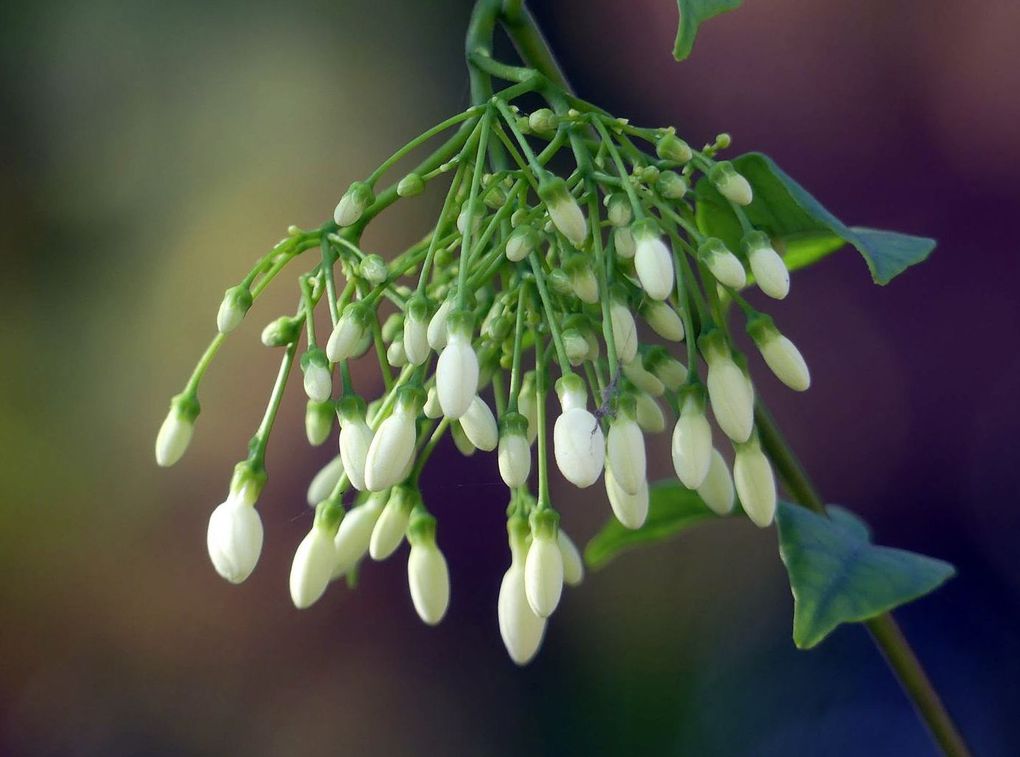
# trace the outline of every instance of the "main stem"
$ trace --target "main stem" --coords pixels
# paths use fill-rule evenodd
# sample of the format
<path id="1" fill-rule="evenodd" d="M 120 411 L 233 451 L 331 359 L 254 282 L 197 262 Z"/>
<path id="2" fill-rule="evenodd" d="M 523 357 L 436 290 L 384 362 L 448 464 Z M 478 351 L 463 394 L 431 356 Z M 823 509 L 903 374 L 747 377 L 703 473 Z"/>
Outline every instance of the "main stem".
<path id="1" fill-rule="evenodd" d="M 873 639 L 934 739 L 945 754 L 951 757 L 969 757 L 970 751 L 910 645 L 893 617 L 887 613 L 864 623 Z M 496 21 L 501 22 L 525 64 L 540 72 L 550 82 L 568 93 L 572 91 L 549 46 L 522 0 L 477 0 L 466 42 L 466 50 L 469 60 L 477 51 L 491 56 L 491 37 Z M 824 503 L 801 464 L 765 407 L 759 402 L 756 412 L 756 420 L 762 442 L 785 485 L 798 504 L 825 515 Z M 492 91 L 488 75 L 472 64 L 470 68 L 473 94 L 477 98 Z"/>

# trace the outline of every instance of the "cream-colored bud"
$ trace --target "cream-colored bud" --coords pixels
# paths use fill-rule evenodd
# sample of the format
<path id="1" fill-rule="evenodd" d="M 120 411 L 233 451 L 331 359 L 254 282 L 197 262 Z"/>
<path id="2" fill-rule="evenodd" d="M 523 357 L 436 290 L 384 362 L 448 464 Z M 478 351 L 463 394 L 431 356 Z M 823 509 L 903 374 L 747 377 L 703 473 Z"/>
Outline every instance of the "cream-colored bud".
<path id="1" fill-rule="evenodd" d="M 748 443 L 737 446 L 733 475 L 737 494 L 748 517 L 759 527 L 766 527 L 771 524 L 775 514 L 777 498 L 775 481 L 771 465 L 755 439 Z"/>
<path id="2" fill-rule="evenodd" d="M 642 287 L 653 300 L 661 301 L 666 299 L 673 290 L 675 282 L 672 255 L 663 240 L 656 234 L 645 232 L 636 236 L 635 269 Z"/>
<path id="3" fill-rule="evenodd" d="M 525 591 L 528 602 L 535 614 L 546 619 L 555 611 L 561 597 L 564 577 L 562 556 L 554 534 L 542 530 L 535 534 L 528 550 L 525 566 Z"/>
<path id="4" fill-rule="evenodd" d="M 445 416 L 453 420 L 461 418 L 467 411 L 478 389 L 479 367 L 477 357 L 470 343 L 468 336 L 460 333 L 449 334 L 449 339 L 439 358 L 436 371 L 436 385 L 439 402 Z"/>
<path id="5" fill-rule="evenodd" d="M 438 395 L 434 385 L 429 388 L 423 411 L 426 417 L 431 419 L 435 419 L 439 418 L 443 415 L 441 406 L 439 404 Z"/>
<path id="6" fill-rule="evenodd" d="M 498 463 L 501 476 L 506 485 L 511 488 L 523 486 L 527 482 L 531 468 L 531 450 L 526 436 L 515 433 L 507 433 L 500 436 L 498 448 Z"/>
<path id="7" fill-rule="evenodd" d="M 748 253 L 749 263 L 758 285 L 762 292 L 775 299 L 784 299 L 790 291 L 790 274 L 783 260 L 779 255 L 770 245 L 752 248 Z"/>
<path id="8" fill-rule="evenodd" d="M 402 339 L 397 339 L 390 343 L 387 349 L 386 356 L 387 363 L 394 368 L 400 368 L 408 364 L 408 360 Z"/>
<path id="9" fill-rule="evenodd" d="M 753 425 L 754 395 L 751 383 L 747 376 L 724 350 L 711 350 L 706 357 L 708 364 L 707 386 L 712 409 L 719 427 L 734 441 L 739 443 L 746 442 L 750 436 Z"/>
<path id="10" fill-rule="evenodd" d="M 370 316 L 359 303 L 344 309 L 326 344 L 325 351 L 330 362 L 337 363 L 356 356 L 366 333 L 368 320 Z"/>
<path id="11" fill-rule="evenodd" d="M 680 415 L 673 432 L 671 451 L 675 471 L 679 479 L 687 488 L 696 489 L 702 485 L 708 475 L 713 453 L 711 428 L 705 415 L 703 401 L 699 398 L 689 396 L 684 400 Z"/>
<path id="12" fill-rule="evenodd" d="M 713 449 L 708 473 L 704 481 L 697 490 L 698 494 L 710 509 L 719 515 L 728 515 L 733 509 L 735 502 L 735 495 L 734 484 L 727 463 L 718 451 Z"/>
<path id="13" fill-rule="evenodd" d="M 598 282 L 594 273 L 590 267 L 586 266 L 582 266 L 575 269 L 570 275 L 570 285 L 573 292 L 581 301 L 591 305 L 599 302 L 599 291 Z"/>
<path id="14" fill-rule="evenodd" d="M 332 378 L 328 367 L 311 361 L 304 369 L 303 385 L 307 396 L 312 400 L 318 402 L 323 402 L 329 399 L 332 391 Z"/>
<path id="15" fill-rule="evenodd" d="M 386 495 L 373 495 L 363 504 L 352 508 L 341 521 L 333 542 L 335 557 L 332 578 L 336 579 L 345 574 L 363 558 L 368 549 L 373 531 L 387 501 Z"/>
<path id="16" fill-rule="evenodd" d="M 593 415 L 582 407 L 571 407 L 563 412 L 557 419 L 554 426 L 554 453 L 557 465 L 562 475 L 569 481 L 580 488 L 586 488 L 596 482 L 602 471 L 605 459 L 605 439 L 602 431 Z"/>
<path id="17" fill-rule="evenodd" d="M 622 226 L 614 229 L 613 234 L 614 247 L 616 255 L 621 259 L 628 260 L 634 258 L 636 253 L 636 243 L 630 228 L 626 226 Z"/>
<path id="18" fill-rule="evenodd" d="M 581 246 L 587 238 L 588 233 L 587 222 L 582 210 L 574 198 L 568 193 L 564 192 L 546 204 L 550 217 L 557 230 L 565 236 L 574 246 Z"/>
<path id="19" fill-rule="evenodd" d="M 643 486 L 647 487 L 646 457 L 644 439 L 638 424 L 632 419 L 625 417 L 619 417 L 611 424 L 607 439 L 606 467 L 612 473 L 614 479 L 623 491 L 631 495 L 638 494 Z"/>
<path id="20" fill-rule="evenodd" d="M 709 178 L 718 190 L 725 198 L 738 205 L 743 206 L 749 205 L 753 199 L 753 190 L 745 177 L 737 172 L 729 162 L 723 161 L 713 166 L 709 173 Z"/>
<path id="21" fill-rule="evenodd" d="M 811 381 L 809 369 L 801 353 L 791 340 L 777 332 L 765 336 L 758 344 L 759 349 L 766 363 L 779 380 L 795 391 L 806 391 L 810 386 Z"/>
<path id="22" fill-rule="evenodd" d="M 245 501 L 242 496 L 231 494 L 226 501 L 219 505 L 210 516 L 207 532 L 207 546 L 210 558 L 217 572 L 231 583 L 238 584 L 244 581 L 254 569 L 260 555 L 263 541 L 263 529 L 260 517 L 252 504 Z"/>
<path id="23" fill-rule="evenodd" d="M 337 455 L 318 471 L 310 483 L 307 492 L 307 502 L 311 507 L 326 499 L 336 486 L 344 472 L 342 457 Z"/>
<path id="24" fill-rule="evenodd" d="M 639 389 L 653 396 L 661 396 L 665 390 L 665 386 L 659 378 L 645 369 L 640 360 L 635 360 L 629 363 L 624 364 L 622 370 L 624 375 Z"/>
<path id="25" fill-rule="evenodd" d="M 367 490 L 365 475 L 367 456 L 373 440 L 373 433 L 363 418 L 355 418 L 348 420 L 342 420 L 339 436 L 339 449 L 344 468 L 351 483 L 357 490 L 363 491 Z"/>
<path id="26" fill-rule="evenodd" d="M 155 455 L 157 464 L 163 467 L 168 467 L 175 464 L 182 457 L 188 446 L 192 437 L 194 424 L 190 415 L 175 404 L 171 408 L 160 428 L 157 437 L 155 447 Z"/>
<path id="27" fill-rule="evenodd" d="M 405 319 L 403 333 L 403 350 L 408 362 L 413 365 L 420 365 L 425 362 L 430 353 L 430 349 L 427 337 L 428 321 L 417 318 L 409 313 Z"/>
<path id="28" fill-rule="evenodd" d="M 469 440 L 477 449 L 488 452 L 497 448 L 499 434 L 496 420 L 489 406 L 479 397 L 475 396 L 469 405 L 468 409 L 460 418 L 461 427 Z"/>
<path id="29" fill-rule="evenodd" d="M 642 314 L 645 320 L 655 333 L 659 336 L 670 341 L 678 342 L 683 341 L 685 334 L 682 318 L 671 305 L 665 302 L 654 302 L 643 309 Z"/>
<path id="30" fill-rule="evenodd" d="M 639 393 L 636 399 L 636 420 L 639 427 L 646 433 L 662 433 L 666 427 L 666 422 L 662 409 L 656 400 L 646 393 Z"/>
<path id="31" fill-rule="evenodd" d="M 415 414 L 399 404 L 394 413 L 382 422 L 373 436 L 366 456 L 364 482 L 367 489 L 374 492 L 386 489 L 400 482 L 402 473 L 413 456 L 416 439 Z"/>
<path id="32" fill-rule="evenodd" d="M 580 551 L 564 530 L 560 528 L 557 535 L 557 542 L 561 555 L 563 566 L 563 582 L 569 586 L 578 586 L 584 579 L 584 565 Z"/>
<path id="33" fill-rule="evenodd" d="M 739 290 L 747 285 L 746 272 L 740 260 L 717 239 L 708 239 L 699 247 L 698 256 L 706 265 L 714 278 L 722 285 Z"/>
<path id="34" fill-rule="evenodd" d="M 409 589 L 415 609 L 422 621 L 429 625 L 436 625 L 442 620 L 449 606 L 450 594 L 449 572 L 445 558 L 433 539 L 413 540 L 407 563 Z"/>
<path id="35" fill-rule="evenodd" d="M 432 349 L 438 352 L 442 350 L 446 345 L 448 337 L 448 330 L 447 319 L 456 302 L 452 299 L 446 299 L 439 307 L 431 319 L 428 326 L 427 333 L 428 342 Z"/>
<path id="36" fill-rule="evenodd" d="M 623 303 L 619 301 L 613 301 L 610 306 L 611 325 L 616 353 L 621 362 L 628 363 L 636 358 L 638 347 L 638 338 L 636 326 L 633 316 L 629 308 Z"/>
<path id="37" fill-rule="evenodd" d="M 534 382 L 534 374 L 529 372 L 524 378 L 518 400 L 518 410 L 528 421 L 527 436 L 529 446 L 535 442 L 538 432 L 538 402 L 536 388 Z"/>
<path id="38" fill-rule="evenodd" d="M 292 601 L 297 609 L 305 609 L 315 603 L 323 594 L 331 578 L 336 560 L 332 534 L 322 526 L 315 524 L 297 547 L 292 563 L 289 584 Z"/>
<path id="39" fill-rule="evenodd" d="M 381 561 L 393 554 L 403 541 L 409 522 L 414 503 L 413 499 L 397 487 L 391 494 L 375 524 L 369 542 L 369 555 L 373 560 Z"/>
<path id="40" fill-rule="evenodd" d="M 524 559 L 515 557 L 510 567 L 504 575 L 501 584 L 498 599 L 498 618 L 501 637 L 512 660 L 521 667 L 531 661 L 540 648 L 546 627 L 546 619 L 535 614 L 527 598 L 525 590 Z"/>
<path id="41" fill-rule="evenodd" d="M 646 481 L 636 494 L 630 494 L 623 490 L 614 478 L 611 470 L 606 469 L 605 484 L 609 501 L 613 512 L 618 521 L 625 527 L 631 529 L 641 528 L 647 518 L 649 503 L 649 493 Z"/>

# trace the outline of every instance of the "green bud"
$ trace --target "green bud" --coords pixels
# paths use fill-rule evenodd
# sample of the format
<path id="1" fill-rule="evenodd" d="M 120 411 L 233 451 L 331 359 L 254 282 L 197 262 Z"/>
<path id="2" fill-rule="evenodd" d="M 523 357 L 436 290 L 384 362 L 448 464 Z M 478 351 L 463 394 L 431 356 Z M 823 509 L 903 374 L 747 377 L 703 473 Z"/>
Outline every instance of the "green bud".
<path id="1" fill-rule="evenodd" d="M 335 415 L 334 405 L 331 401 L 319 402 L 310 399 L 306 405 L 305 426 L 307 439 L 311 445 L 318 446 L 325 442 L 329 435 Z"/>
<path id="2" fill-rule="evenodd" d="M 541 108 L 531 113 L 528 119 L 531 131 L 537 135 L 544 137 L 549 137 L 553 135 L 558 127 L 559 120 L 555 113 L 548 108 Z"/>
<path id="3" fill-rule="evenodd" d="M 401 179 L 397 187 L 397 192 L 400 197 L 411 197 L 422 193 L 425 187 L 425 183 L 422 177 L 416 173 L 410 173 Z"/>
<path id="4" fill-rule="evenodd" d="M 662 171 L 655 184 L 656 191 L 663 197 L 669 199 L 682 199 L 689 189 L 688 181 L 682 176 L 674 171 Z"/>
<path id="5" fill-rule="evenodd" d="M 358 267 L 358 272 L 361 277 L 373 285 L 378 285 L 382 283 L 387 279 L 388 273 L 388 268 L 385 261 L 380 255 L 374 254 L 370 254 L 363 258 Z"/>
<path id="6" fill-rule="evenodd" d="M 607 196 L 606 201 L 607 213 L 609 222 L 615 227 L 627 226 L 632 219 L 632 208 L 628 197 L 621 193 L 618 193 Z"/>
<path id="7" fill-rule="evenodd" d="M 263 330 L 261 336 L 262 343 L 268 347 L 281 347 L 293 343 L 298 337 L 302 323 L 301 319 L 288 316 L 281 316 L 268 324 Z"/>
<path id="8" fill-rule="evenodd" d="M 689 145 L 683 140 L 672 134 L 668 134 L 660 138 L 656 146 L 656 153 L 662 159 L 684 164 L 690 161 L 693 157 L 693 153 Z"/>

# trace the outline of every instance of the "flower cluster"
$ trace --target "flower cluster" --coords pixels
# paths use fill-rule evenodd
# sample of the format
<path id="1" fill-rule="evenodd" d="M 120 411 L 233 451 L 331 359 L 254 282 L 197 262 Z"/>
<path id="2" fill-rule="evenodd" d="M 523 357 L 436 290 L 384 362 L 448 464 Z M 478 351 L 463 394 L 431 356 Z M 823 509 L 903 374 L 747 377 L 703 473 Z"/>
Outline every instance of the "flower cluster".
<path id="1" fill-rule="evenodd" d="M 509 499 L 507 526 L 510 560 L 497 601 L 500 632 L 512 659 L 522 665 L 534 656 L 564 588 L 582 581 L 583 563 L 550 498 L 550 468 L 578 488 L 592 487 L 602 478 L 613 514 L 626 528 L 641 528 L 649 511 L 645 435 L 663 433 L 672 422 L 672 458 L 677 477 L 719 514 L 732 511 L 737 497 L 753 523 L 766 527 L 774 517 L 777 487 L 756 433 L 754 391 L 745 357 L 734 347 L 729 316 L 739 312 L 764 362 L 782 382 L 802 392 L 811 380 L 798 349 L 740 293 L 754 283 L 768 297 L 782 299 L 790 289 L 790 274 L 766 233 L 754 228 L 743 209 L 753 200 L 753 186 L 717 153 L 730 145 L 726 134 L 697 151 L 670 129 L 642 129 L 561 93 L 527 116 L 510 102 L 530 89 L 523 83 L 442 123 L 415 139 L 342 195 L 331 222 L 311 232 L 294 228 L 222 299 L 214 338 L 183 392 L 175 397 L 155 444 L 158 464 L 172 465 L 185 453 L 199 409 L 197 386 L 222 343 L 273 279 L 309 249 L 321 253 L 299 277 L 300 301 L 295 313 L 272 320 L 261 333 L 264 345 L 283 350 L 281 369 L 247 458 L 237 465 L 226 501 L 212 512 L 207 547 L 217 572 L 232 583 L 245 580 L 257 564 L 264 534 L 256 505 L 265 480 L 265 449 L 288 377 L 297 363 L 307 396 L 306 431 L 311 445 L 324 444 L 338 425 L 338 453 L 315 477 L 307 491 L 315 522 L 295 552 L 289 585 L 295 606 L 308 608 L 337 579 L 354 571 L 365 556 L 383 561 L 408 540 L 408 585 L 415 610 L 428 625 L 442 620 L 450 599 L 449 569 L 436 541 L 437 523 L 423 499 L 418 481 L 432 451 L 448 431 L 461 453 L 495 452 Z M 443 178 L 447 196 L 434 226 L 421 241 L 386 259 L 361 248 L 364 227 L 398 199 L 416 196 Z M 708 182 L 733 209 L 745 232 L 738 250 L 700 232 L 689 193 L 698 181 Z M 453 127 L 459 127 L 419 168 L 376 195 L 379 178 L 419 145 Z M 381 394 L 371 400 L 353 386 L 350 364 L 361 359 L 379 362 Z M 734 452 L 732 471 L 713 435 L 708 412 Z M 317 334 L 314 313 L 321 303 L 329 313 L 331 333 Z"/>

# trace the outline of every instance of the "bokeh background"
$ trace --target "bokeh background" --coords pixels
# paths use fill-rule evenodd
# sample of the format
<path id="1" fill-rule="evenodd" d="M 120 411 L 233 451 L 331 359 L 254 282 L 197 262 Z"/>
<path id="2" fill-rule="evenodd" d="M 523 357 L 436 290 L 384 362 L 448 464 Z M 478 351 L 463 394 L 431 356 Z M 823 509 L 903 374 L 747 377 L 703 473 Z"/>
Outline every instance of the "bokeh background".
<path id="1" fill-rule="evenodd" d="M 928 755 L 934 750 L 861 627 L 845 627 L 810 654 L 796 651 L 790 639 L 792 604 L 773 534 L 742 523 L 712 524 L 675 541 L 627 555 L 567 594 L 537 661 L 521 671 L 507 659 L 498 634 L 494 601 L 507 559 L 503 527 L 504 496 L 492 457 L 465 461 L 444 445 L 424 480 L 453 576 L 453 606 L 439 629 L 425 628 L 410 608 L 403 558 L 366 567 L 358 591 L 335 587 L 310 611 L 294 611 L 286 591 L 290 557 L 310 523 L 304 486 L 332 452 L 303 441 L 301 387 L 292 384 L 269 453 L 270 481 L 260 504 L 268 538 L 259 568 L 245 585 L 233 588 L 214 575 L 205 553 L 206 521 L 259 418 L 278 358 L 257 342 L 262 323 L 292 307 L 296 292 L 282 280 L 230 341 L 202 387 L 203 412 L 190 453 L 170 472 L 155 468 L 151 444 L 163 414 L 210 335 L 220 294 L 292 223 L 311 226 L 328 216 L 341 190 L 401 144 L 468 101 L 461 48 L 470 2 L 239 2 L 8 1 L 0 11 L 0 753 L 16 755 L 374 755 L 427 754 Z M 959 3 L 942 0 L 756 0 L 705 27 L 690 61 L 678 66 L 670 57 L 677 8 L 671 0 L 562 0 L 531 3 L 580 94 L 642 124 L 674 124 L 695 143 L 730 130 L 737 150 L 765 150 L 845 221 L 935 236 L 941 244 L 929 262 L 880 289 L 851 248 L 796 276 L 792 296 L 771 311 L 808 356 L 816 383 L 800 397 L 765 377 L 761 388 L 825 495 L 871 521 L 878 541 L 951 560 L 960 572 L 943 590 L 896 613 L 979 755 L 1017 755 L 1020 669 L 1017 475 L 1020 383 L 1017 213 L 1020 208 L 1020 66 L 1015 38 L 1020 6 L 1011 0 Z M 370 238 L 383 253 L 420 234 L 440 198 L 427 196 L 399 212 Z M 609 508 L 558 484 L 555 493 L 568 530 L 581 542 L 595 532 Z M 653 472 L 668 475 L 668 455 L 658 439 Z"/>

